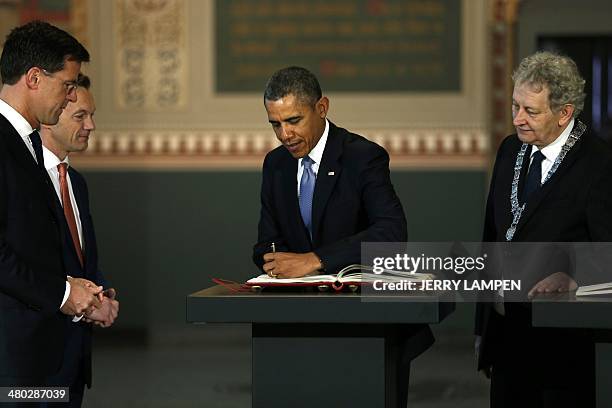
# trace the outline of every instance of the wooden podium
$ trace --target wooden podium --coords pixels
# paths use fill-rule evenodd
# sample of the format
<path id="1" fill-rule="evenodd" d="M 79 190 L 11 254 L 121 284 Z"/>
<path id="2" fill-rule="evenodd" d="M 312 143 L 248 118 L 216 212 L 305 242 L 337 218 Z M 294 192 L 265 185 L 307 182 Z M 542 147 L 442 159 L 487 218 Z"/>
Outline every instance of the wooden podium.
<path id="1" fill-rule="evenodd" d="M 405 333 L 430 332 L 422 325 L 439 323 L 454 310 L 452 294 L 434 294 L 414 296 L 371 296 L 358 293 L 303 291 L 234 292 L 222 286 L 215 286 L 187 296 L 187 321 L 193 323 L 252 323 L 252 406 L 269 408 L 278 407 L 354 408 L 397 407 L 397 397 L 401 360 L 405 355 L 404 349 L 419 346 L 419 333 L 408 337 Z"/>
<path id="2" fill-rule="evenodd" d="M 560 293 L 562 294 L 541 295 L 534 298 L 532 305 L 532 325 L 538 327 L 563 328 L 573 328 L 592 329 L 595 343 L 596 393 L 596 407 L 605 408 L 612 407 L 612 389 L 609 382 L 612 377 L 612 295 L 576 297 L 573 293 Z"/>

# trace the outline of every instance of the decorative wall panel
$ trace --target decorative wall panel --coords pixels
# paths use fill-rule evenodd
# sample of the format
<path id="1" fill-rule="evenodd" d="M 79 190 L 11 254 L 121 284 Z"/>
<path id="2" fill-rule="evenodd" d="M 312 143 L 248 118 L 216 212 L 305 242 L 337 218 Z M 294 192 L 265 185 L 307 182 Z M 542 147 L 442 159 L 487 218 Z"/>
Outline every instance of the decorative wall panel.
<path id="1" fill-rule="evenodd" d="M 124 111 L 133 110 L 152 112 L 182 110 L 188 105 L 188 77 L 187 22 L 185 0 L 115 0 L 115 95 L 117 108 Z"/>

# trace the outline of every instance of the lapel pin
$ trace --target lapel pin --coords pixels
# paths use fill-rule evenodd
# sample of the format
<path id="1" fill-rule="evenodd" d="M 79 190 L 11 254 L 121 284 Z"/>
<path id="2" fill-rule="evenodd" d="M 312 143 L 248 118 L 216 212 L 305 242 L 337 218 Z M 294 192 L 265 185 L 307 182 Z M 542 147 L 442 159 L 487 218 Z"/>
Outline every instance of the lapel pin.
<path id="1" fill-rule="evenodd" d="M 334 171 L 330 171 L 329 173 L 328 171 L 328 176 L 334 176 L 335 174 L 335 172 Z"/>

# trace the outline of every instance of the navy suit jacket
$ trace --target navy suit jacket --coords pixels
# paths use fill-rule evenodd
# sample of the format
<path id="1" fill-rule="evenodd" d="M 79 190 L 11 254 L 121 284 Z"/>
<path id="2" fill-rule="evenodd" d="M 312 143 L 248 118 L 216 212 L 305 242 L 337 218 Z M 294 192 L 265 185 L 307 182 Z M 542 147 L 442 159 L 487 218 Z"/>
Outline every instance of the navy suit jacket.
<path id="1" fill-rule="evenodd" d="M 515 232 L 513 242 L 612 242 L 612 150 L 599 138 L 587 130 L 569 152 L 555 173 L 541 189 L 537 190 L 528 198 L 526 207 Z M 510 194 L 516 158 L 522 143 L 515 134 L 504 139 L 498 150 L 487 202 L 483 242 L 504 242 L 506 231 L 512 222 Z M 490 365 L 493 349 L 499 336 L 496 332 L 496 314 L 490 304 L 480 303 L 477 307 L 475 333 L 482 336 L 479 369 Z M 552 273 L 565 270 L 558 268 L 559 257 L 549 260 L 543 259 L 540 276 L 530 276 L 524 289 L 529 290 L 534 284 Z M 527 303 L 506 303 L 506 318 L 527 319 L 526 326 L 530 325 L 531 313 Z M 520 198 L 529 165 L 529 149 L 523 164 L 519 189 Z M 577 281 L 579 285 L 593 283 Z"/>
<path id="2" fill-rule="evenodd" d="M 58 311 L 65 291 L 66 276 L 62 259 L 62 237 L 61 220 L 56 197 L 47 174 L 39 168 L 20 136 L 4 116 L 0 115 L 0 377 L 15 377 L 42 378 L 59 370 L 63 356 L 64 338 L 63 324 L 65 316 Z"/>
<path id="3" fill-rule="evenodd" d="M 298 160 L 292 157 L 284 146 L 280 146 L 268 153 L 264 161 L 261 194 L 261 210 L 258 232 L 258 242 L 254 245 L 253 260 L 260 269 L 263 264 L 263 255 L 271 250 L 271 242 L 275 242 L 276 250 L 303 253 L 314 251 L 323 262 L 328 273 L 336 272 L 344 266 L 361 262 L 361 242 L 407 242 L 407 226 L 404 211 L 391 183 L 389 171 L 389 157 L 384 148 L 358 135 L 336 126 L 330 122 L 327 141 L 317 175 L 312 206 L 312 240 L 301 218 L 297 193 L 297 180 Z"/>
<path id="4" fill-rule="evenodd" d="M 96 237 L 89 205 L 89 196 L 86 182 L 82 175 L 70 166 L 68 170 L 73 191 L 78 206 L 82 230 L 84 267 L 80 265 L 66 222 L 63 223 L 65 230 L 62 252 L 67 274 L 73 277 L 84 278 L 90 280 L 103 287 L 107 288 L 107 282 L 98 267 L 98 259 Z M 66 316 L 64 320 L 64 328 L 66 336 L 64 359 L 61 370 L 49 380 L 49 385 L 61 385 L 66 386 L 74 383 L 75 379 L 80 376 L 84 383 L 91 387 L 91 325 L 83 322 L 74 323 L 71 316 Z"/>

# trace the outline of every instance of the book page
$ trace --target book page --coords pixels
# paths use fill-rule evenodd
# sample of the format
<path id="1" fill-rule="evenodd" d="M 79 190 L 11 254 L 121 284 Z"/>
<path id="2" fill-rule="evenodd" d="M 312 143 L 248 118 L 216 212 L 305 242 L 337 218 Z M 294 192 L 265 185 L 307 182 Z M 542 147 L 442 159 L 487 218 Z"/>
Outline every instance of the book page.
<path id="1" fill-rule="evenodd" d="M 308 283 L 313 283 L 311 284 L 319 283 L 330 284 L 336 282 L 336 275 L 316 275 L 306 276 L 299 278 L 273 278 L 265 274 L 263 274 L 256 277 L 248 280 L 246 283 L 250 285 L 267 284 L 285 284 Z"/>

